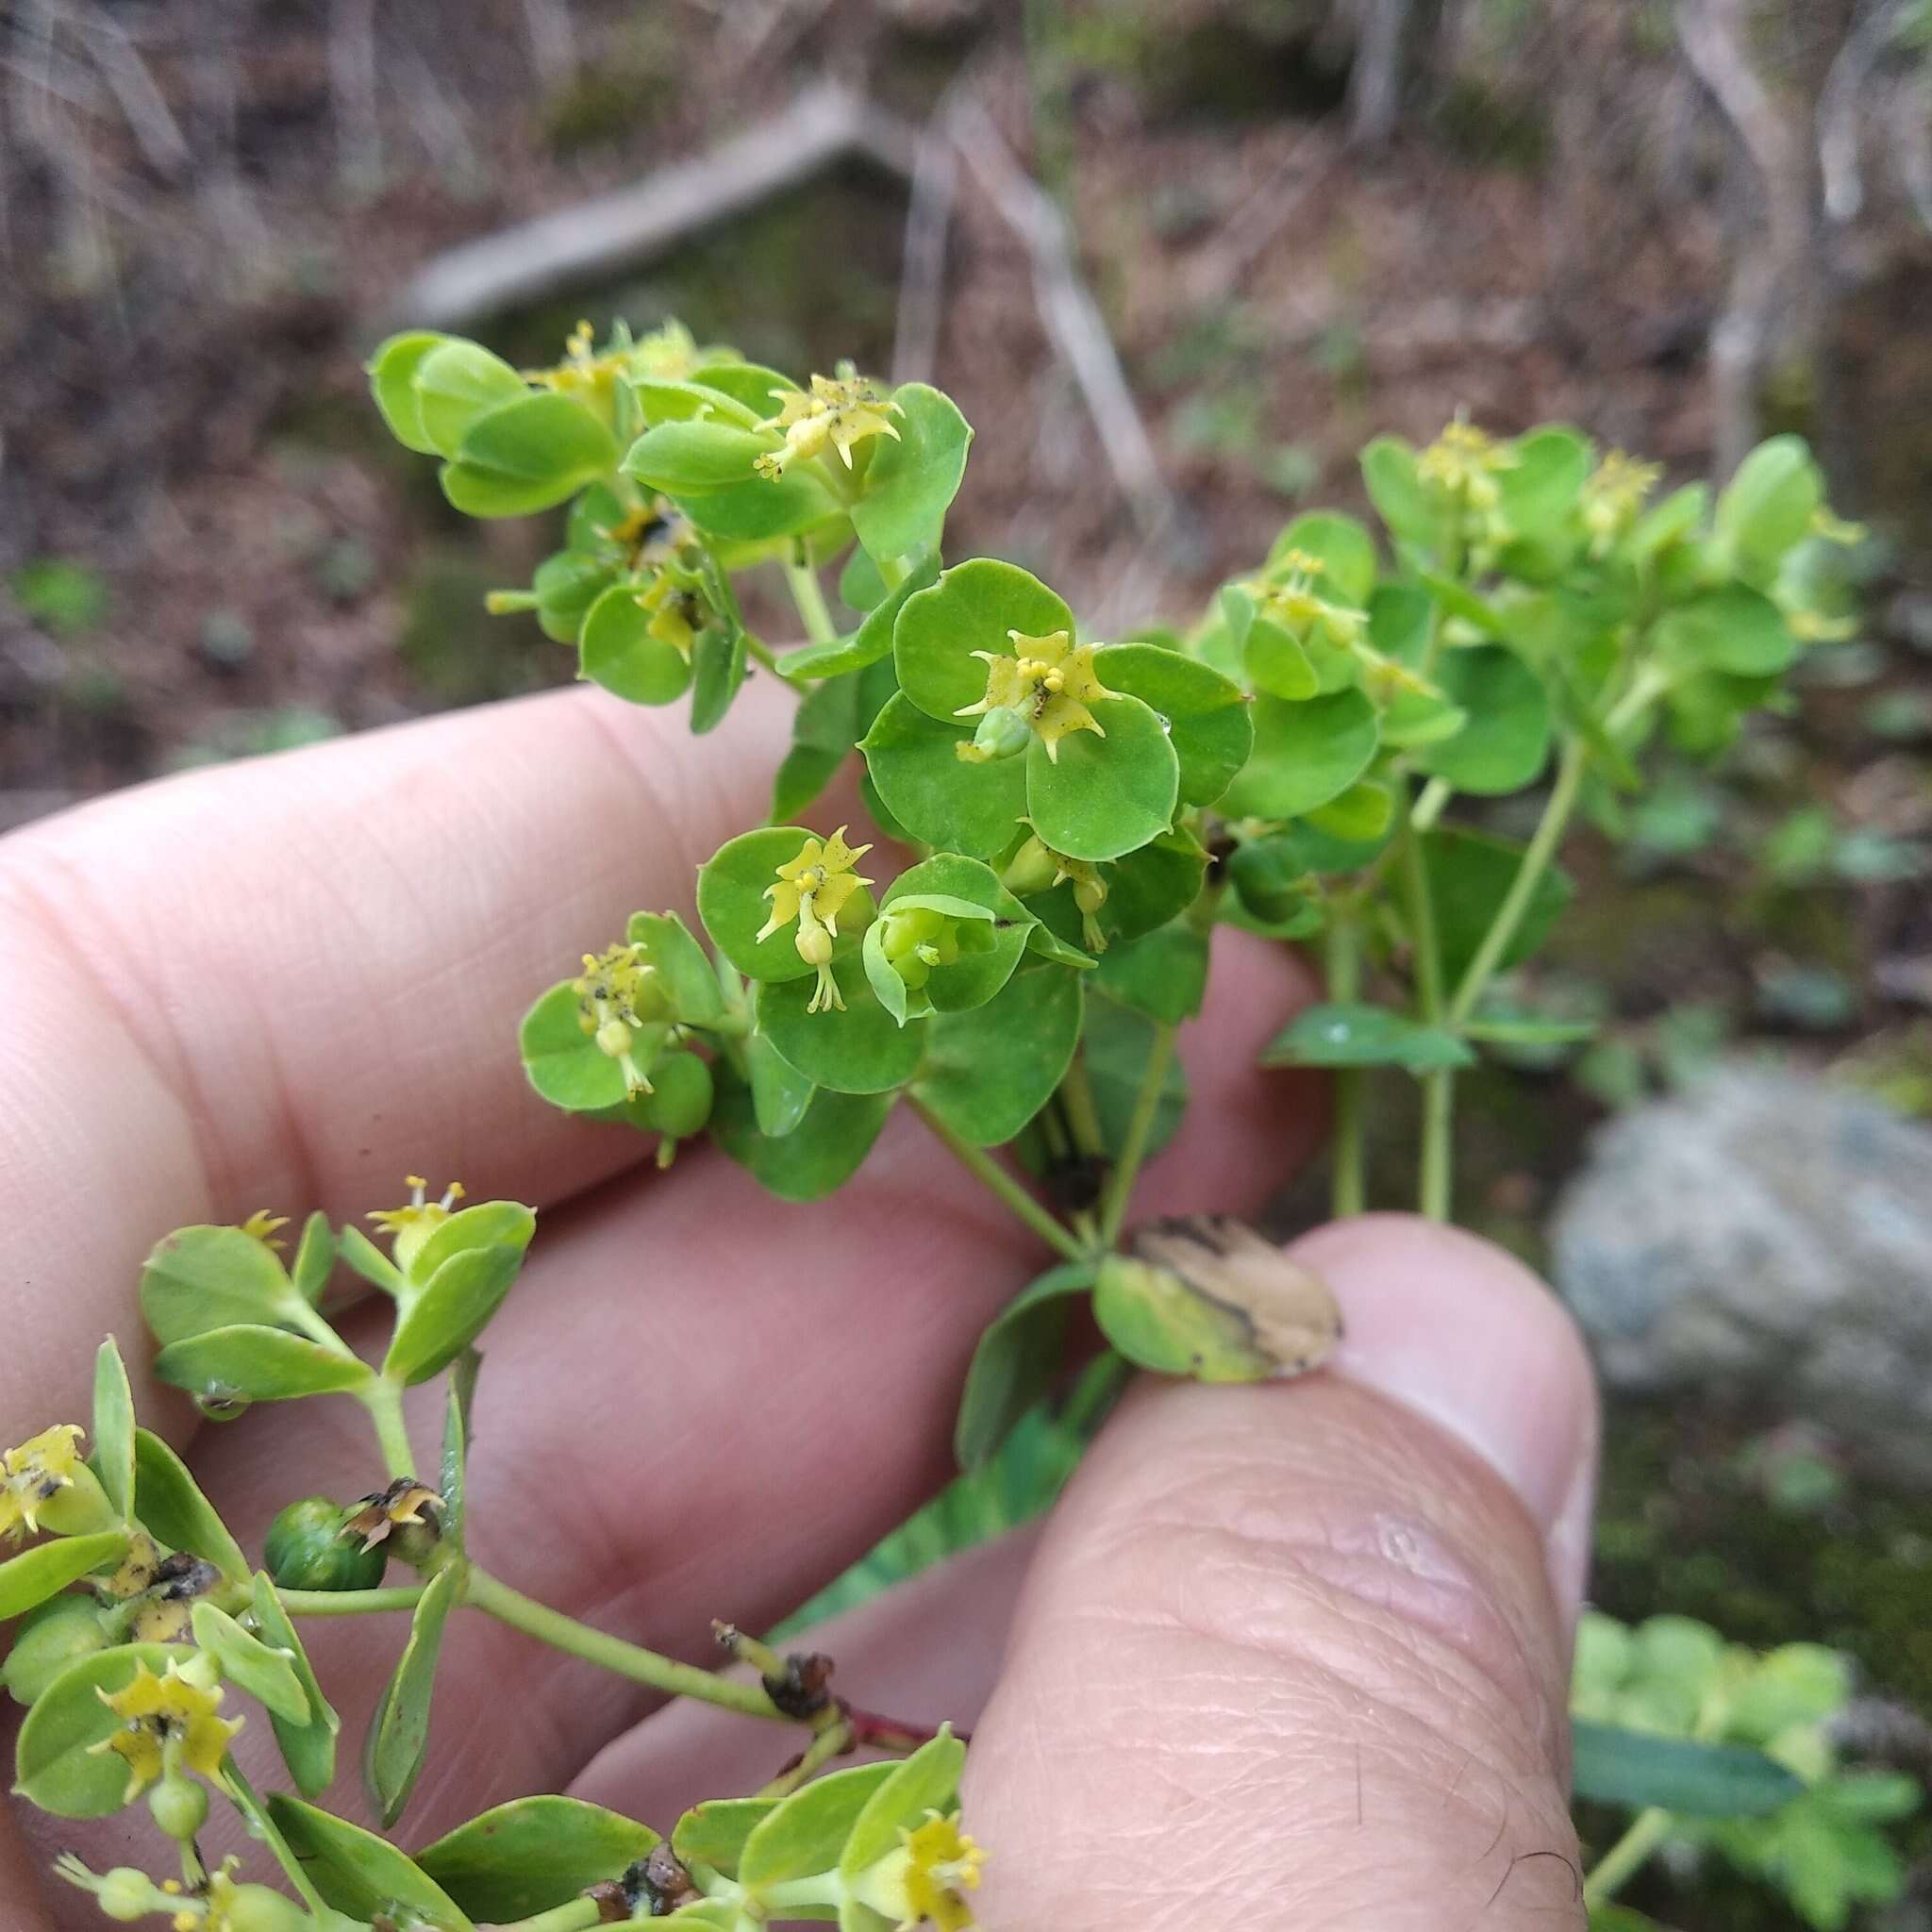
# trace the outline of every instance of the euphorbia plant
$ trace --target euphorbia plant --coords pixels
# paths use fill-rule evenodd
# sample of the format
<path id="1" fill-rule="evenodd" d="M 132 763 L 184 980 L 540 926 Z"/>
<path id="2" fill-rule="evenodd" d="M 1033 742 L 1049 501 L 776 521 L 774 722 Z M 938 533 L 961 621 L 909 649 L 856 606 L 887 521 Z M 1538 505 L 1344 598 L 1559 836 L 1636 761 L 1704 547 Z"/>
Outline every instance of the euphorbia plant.
<path id="1" fill-rule="evenodd" d="M 405 445 L 439 458 L 450 502 L 479 517 L 569 508 L 564 546 L 493 608 L 528 610 L 617 699 L 690 706 L 692 730 L 710 732 L 755 672 L 796 694 L 796 727 L 763 824 L 728 840 L 697 874 L 698 934 L 673 912 L 639 908 L 624 931 L 558 934 L 558 981 L 534 996 L 519 1042 L 531 1087 L 550 1106 L 655 1138 L 660 1165 L 703 1134 L 783 1200 L 824 1197 L 858 1171 L 890 1111 L 903 1104 L 1054 1256 L 981 1341 L 958 1414 L 961 1462 L 983 1467 L 1059 1387 L 1072 1310 L 1086 1297 L 1108 1348 L 1081 1375 L 1077 1417 L 1090 1428 L 1127 1365 L 1216 1381 L 1291 1375 L 1320 1364 L 1338 1328 L 1324 1285 L 1226 1221 L 1133 1225 L 1135 1180 L 1187 1105 L 1174 1040 L 1202 1005 L 1217 924 L 1307 945 L 1324 963 L 1325 997 L 1282 1028 L 1268 1063 L 1335 1069 L 1334 1205 L 1362 1206 L 1365 1075 L 1392 1067 L 1423 1085 L 1418 1202 L 1438 1218 L 1451 1211 L 1456 1075 L 1480 1054 L 1577 1038 L 1511 985 L 1567 896 L 1557 847 L 1580 803 L 1612 820 L 1658 724 L 1694 750 L 1721 746 L 1826 621 L 1814 608 L 1815 541 L 1840 535 L 1801 443 L 1766 443 L 1715 503 L 1696 485 L 1656 501 L 1657 472 L 1559 426 L 1504 441 L 1457 421 L 1427 450 L 1374 442 L 1363 469 L 1384 532 L 1332 513 L 1302 516 L 1188 628 L 1096 638 L 1055 591 L 1014 563 L 940 553 L 972 435 L 955 405 L 923 383 L 888 391 L 847 367 L 800 384 L 671 327 L 597 345 L 582 328 L 557 368 L 520 373 L 477 344 L 423 332 L 392 339 L 371 364 L 377 405 Z M 141 1803 L 179 1851 L 179 1876 L 60 1865 L 115 1920 L 160 1913 L 185 1932 L 512 1924 L 538 1932 L 658 1916 L 743 1932 L 775 1919 L 835 1919 L 850 1932 L 967 1925 L 984 1856 L 957 1815 L 963 1744 L 946 1726 L 858 1712 L 837 1695 L 829 1660 L 718 1626 L 728 1666 L 706 1671 L 574 1622 L 470 1555 L 464 1477 L 479 1342 L 537 1232 L 531 1209 L 417 1180 L 370 1234 L 312 1216 L 287 1259 L 276 1217 L 177 1230 L 153 1252 L 141 1289 L 158 1375 L 224 1421 L 258 1403 L 342 1395 L 366 1409 L 378 1461 L 360 1498 L 292 1494 L 253 1564 L 176 1457 L 136 1422 L 120 1353 L 102 1347 L 91 1428 L 58 1422 L 6 1456 L 0 1533 L 43 1539 L 0 1566 L 0 1616 L 22 1618 L 3 1674 L 20 1703 L 19 1789 L 58 1816 L 97 1817 Z M 312 1803 L 333 1781 L 339 1725 L 297 1634 L 306 1617 L 407 1613 L 410 1634 L 362 1744 L 371 1810 L 392 1826 L 423 1771 L 440 1641 L 457 1612 L 481 1613 L 639 1683 L 798 1730 L 793 1762 L 758 1791 L 697 1805 L 660 1840 L 651 1825 L 564 1797 L 516 1800 L 414 1855 Z M 1724 1773 L 1742 1809 L 1789 1793 L 1762 1757 L 1690 1738 L 1647 1757 L 1602 1746 L 1680 1794 Z M 294 1895 L 206 1866 L 197 1846 L 211 1791 L 242 1810 Z M 383 1359 L 358 1357 L 324 1309 L 343 1268 L 394 1305 Z M 295 1791 L 258 1798 L 227 1753 L 245 1700 L 266 1714 Z M 790 591 L 807 641 L 785 649 L 747 628 L 739 586 L 760 573 Z M 1548 782 L 1540 824 L 1521 847 L 1467 823 L 1464 806 Z M 447 1380 L 441 1455 L 420 1468 L 400 1410 L 405 1389 Z M 856 755 L 861 808 L 804 823 Z"/>

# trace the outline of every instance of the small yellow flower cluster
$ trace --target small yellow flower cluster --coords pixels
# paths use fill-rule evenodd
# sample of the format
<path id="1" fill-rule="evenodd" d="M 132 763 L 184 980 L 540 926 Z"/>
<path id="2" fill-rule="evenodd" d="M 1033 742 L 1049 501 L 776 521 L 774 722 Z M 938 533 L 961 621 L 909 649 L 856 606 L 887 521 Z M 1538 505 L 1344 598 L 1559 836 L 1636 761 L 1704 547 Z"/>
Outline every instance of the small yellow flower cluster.
<path id="1" fill-rule="evenodd" d="M 901 1828 L 901 1845 L 862 1876 L 854 1888 L 857 1898 L 893 1924 L 896 1932 L 912 1932 L 922 1924 L 940 1932 L 971 1932 L 976 1923 L 965 1895 L 980 1889 L 986 1851 L 960 1829 L 958 1813 L 944 1817 L 934 1811 L 917 1828 Z"/>
<path id="2" fill-rule="evenodd" d="M 40 1531 L 39 1514 L 60 1491 L 75 1486 L 75 1472 L 81 1467 L 79 1447 L 84 1432 L 77 1424 L 57 1424 L 0 1456 L 0 1543 L 21 1541 L 22 1535 Z"/>
<path id="3" fill-rule="evenodd" d="M 1366 632 L 1367 612 L 1323 596 L 1319 584 L 1326 572 L 1325 560 L 1292 548 L 1273 563 L 1266 576 L 1255 587 L 1263 614 L 1289 631 L 1300 642 L 1323 640 L 1343 649 L 1355 650 Z"/>
<path id="4" fill-rule="evenodd" d="M 1586 482 L 1581 502 L 1582 520 L 1591 539 L 1591 556 L 1602 558 L 1634 523 L 1641 508 L 1663 477 L 1663 466 L 1635 458 L 1620 449 L 1611 449 Z"/>
<path id="5" fill-rule="evenodd" d="M 274 1251 L 280 1251 L 286 1244 L 280 1240 L 275 1238 L 277 1231 L 288 1224 L 289 1217 L 275 1215 L 268 1208 L 255 1210 L 242 1225 L 242 1231 L 258 1241 L 266 1247 Z"/>
<path id="6" fill-rule="evenodd" d="M 808 1011 L 843 1009 L 844 1004 L 830 967 L 839 916 L 856 892 L 873 881 L 856 874 L 856 863 L 872 846 L 847 847 L 842 825 L 825 841 L 808 836 L 796 858 L 776 867 L 777 881 L 763 893 L 772 903 L 771 914 L 756 937 L 761 941 L 792 922 L 797 921 L 796 948 L 800 958 L 817 969 L 817 983 Z"/>
<path id="7" fill-rule="evenodd" d="M 70 1853 L 56 1860 L 55 1873 L 68 1883 L 95 1896 L 105 1917 L 124 1924 L 152 1915 L 166 1916 L 172 1932 L 294 1932 L 314 1923 L 309 1915 L 286 1897 L 259 1885 L 238 1883 L 233 1875 L 240 1864 L 229 1856 L 198 1890 L 191 1893 L 179 1880 L 169 1879 L 157 1884 L 136 1867 L 115 1867 L 98 1876 Z"/>
<path id="8" fill-rule="evenodd" d="M 867 439 L 883 435 L 898 440 L 900 434 L 887 413 L 902 411 L 871 379 L 858 376 L 849 364 L 841 364 L 837 376 L 812 375 L 809 391 L 774 390 L 771 393 L 781 401 L 777 413 L 758 425 L 760 429 L 783 431 L 785 446 L 757 458 L 758 473 L 771 481 L 782 475 L 792 461 L 819 457 L 834 448 L 847 469 L 853 466 L 853 449 Z"/>
<path id="9" fill-rule="evenodd" d="M 1471 565 L 1485 569 L 1513 533 L 1503 514 L 1500 475 L 1518 466 L 1516 451 L 1460 417 L 1456 420 L 1417 458 L 1418 479 L 1448 500 L 1457 518 Z"/>
<path id="10" fill-rule="evenodd" d="M 630 1097 L 655 1091 L 636 1056 L 642 1028 L 664 1016 L 669 1005 L 655 968 L 641 945 L 617 943 L 598 955 L 583 955 L 584 973 L 572 984 L 578 1000 L 579 1025 L 607 1056 L 619 1063 Z"/>
<path id="11" fill-rule="evenodd" d="M 405 1182 L 411 1190 L 411 1201 L 394 1209 L 371 1211 L 366 1217 L 392 1238 L 392 1251 L 396 1265 L 407 1273 L 418 1252 L 466 1195 L 462 1183 L 452 1181 L 438 1202 L 426 1200 L 427 1180 L 421 1175 L 408 1175 Z"/>
<path id="12" fill-rule="evenodd" d="M 1008 865 L 1001 880 L 1009 890 L 1023 896 L 1051 889 L 1063 882 L 1072 881 L 1075 906 L 1082 917 L 1083 941 L 1091 953 L 1104 952 L 1108 943 L 1096 919 L 1108 895 L 1108 887 L 1096 865 L 1056 852 L 1035 834 L 1025 840 Z"/>
<path id="13" fill-rule="evenodd" d="M 1088 707 L 1113 694 L 1101 683 L 1094 667 L 1095 645 L 1074 646 L 1064 629 L 1039 638 L 1010 629 L 1011 653 L 972 652 L 989 667 L 986 695 L 977 703 L 958 708 L 956 716 L 991 718 L 999 713 L 1019 717 L 1045 746 L 1050 759 L 1058 760 L 1059 740 L 1074 731 L 1091 731 L 1105 739 L 1106 732 Z M 958 757 L 968 762 L 984 762 L 998 754 L 975 741 L 957 746 Z"/>
<path id="14" fill-rule="evenodd" d="M 166 1774 L 188 1771 L 212 1781 L 218 1778 L 231 1739 L 242 1726 L 242 1719 L 224 1720 L 218 1714 L 223 1694 L 210 1660 L 199 1654 L 185 1664 L 174 1659 L 159 1677 L 142 1661 L 131 1681 L 118 1693 L 97 1689 L 97 1695 L 120 1723 L 108 1738 L 88 1748 L 92 1754 L 113 1752 L 129 1767 L 125 1803 L 129 1803 Z"/>

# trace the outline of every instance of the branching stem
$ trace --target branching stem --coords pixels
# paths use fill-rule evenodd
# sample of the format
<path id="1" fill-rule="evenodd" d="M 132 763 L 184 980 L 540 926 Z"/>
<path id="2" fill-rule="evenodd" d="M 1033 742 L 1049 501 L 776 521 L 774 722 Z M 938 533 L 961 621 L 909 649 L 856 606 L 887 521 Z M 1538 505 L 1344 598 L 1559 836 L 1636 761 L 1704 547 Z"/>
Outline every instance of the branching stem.
<path id="1" fill-rule="evenodd" d="M 1076 1238 L 987 1152 L 963 1139 L 913 1091 L 905 1096 L 909 1107 L 964 1167 L 1011 1211 L 1024 1225 L 1069 1260 L 1085 1260 L 1089 1252 Z"/>
<path id="2" fill-rule="evenodd" d="M 1100 1212 L 1099 1230 L 1102 1247 L 1111 1247 L 1118 1240 L 1152 1130 L 1176 1037 L 1176 1026 L 1165 1023 L 1158 1027 L 1124 1141 L 1120 1158 L 1109 1175 Z"/>
<path id="3" fill-rule="evenodd" d="M 1441 1027 L 1444 1008 L 1441 950 L 1426 854 L 1411 817 L 1402 827 L 1403 880 L 1412 949 L 1419 1018 L 1428 1026 Z M 1424 1112 L 1419 1191 L 1419 1210 L 1429 1219 L 1444 1222 L 1449 1217 L 1453 1190 L 1454 1069 L 1438 1068 L 1421 1075 Z"/>
<path id="4" fill-rule="evenodd" d="M 808 563 L 788 560 L 784 567 L 788 585 L 809 643 L 820 644 L 835 641 L 839 634 L 826 603 L 818 575 Z"/>

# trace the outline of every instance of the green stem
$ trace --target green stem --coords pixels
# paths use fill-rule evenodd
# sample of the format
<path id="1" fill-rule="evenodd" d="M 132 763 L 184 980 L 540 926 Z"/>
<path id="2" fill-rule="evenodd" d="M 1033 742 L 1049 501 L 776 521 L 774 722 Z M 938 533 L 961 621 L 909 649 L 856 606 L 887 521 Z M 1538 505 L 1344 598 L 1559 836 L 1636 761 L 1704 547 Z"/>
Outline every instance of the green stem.
<path id="1" fill-rule="evenodd" d="M 796 1761 L 753 1794 L 758 1799 L 776 1799 L 788 1796 L 831 1761 L 855 1748 L 854 1733 L 849 1720 L 840 1718 L 819 1729 Z"/>
<path id="2" fill-rule="evenodd" d="M 471 1568 L 462 1600 L 471 1606 L 544 1643 L 673 1696 L 686 1696 L 747 1715 L 791 1723 L 774 1707 L 761 1685 L 748 1684 L 674 1659 L 597 1630 L 523 1595 L 486 1572 Z"/>
<path id="3" fill-rule="evenodd" d="M 1411 817 L 1402 827 L 1403 873 L 1420 1019 L 1428 1026 L 1439 1027 L 1443 1020 L 1443 988 L 1440 942 L 1425 852 Z M 1449 1219 L 1453 1191 L 1454 1071 L 1443 1067 L 1421 1075 L 1424 1108 L 1418 1207 L 1424 1215 L 1438 1222 Z"/>
<path id="4" fill-rule="evenodd" d="M 1083 1050 L 1076 1050 L 1059 1089 L 1069 1134 L 1076 1151 L 1086 1158 L 1105 1158 L 1105 1141 Z"/>
<path id="5" fill-rule="evenodd" d="M 836 641 L 838 632 L 826 603 L 818 575 L 808 563 L 788 560 L 784 567 L 788 585 L 809 642 L 819 645 Z"/>
<path id="6" fill-rule="evenodd" d="M 1332 1148 L 1331 1212 L 1337 1220 L 1362 1213 L 1366 1202 L 1364 1091 L 1362 1069 L 1342 1068 L 1335 1074 L 1335 1111 Z M 1337 904 L 1331 915 L 1324 950 L 1326 998 L 1340 1005 L 1357 999 L 1360 984 L 1360 939 L 1355 908 Z"/>
<path id="7" fill-rule="evenodd" d="M 1466 1020 L 1494 975 L 1527 910 L 1537 886 L 1555 857 L 1578 797 L 1587 761 L 1587 748 L 1581 738 L 1572 738 L 1565 746 L 1552 792 L 1505 899 L 1457 986 L 1445 1018 L 1452 1030 Z"/>
<path id="8" fill-rule="evenodd" d="M 748 656 L 767 670 L 782 675 L 776 655 L 754 634 L 747 630 L 743 633 Z"/>
<path id="9" fill-rule="evenodd" d="M 1118 1240 L 1151 1132 L 1176 1038 L 1176 1027 L 1170 1023 L 1158 1027 L 1124 1141 L 1120 1158 L 1109 1175 L 1100 1213 L 1100 1231 L 1103 1247 L 1111 1247 Z"/>
<path id="10" fill-rule="evenodd" d="M 403 1407 L 402 1386 L 380 1374 L 357 1393 L 371 1417 L 391 1478 L 400 1478 L 417 1474 Z"/>
<path id="11" fill-rule="evenodd" d="M 1430 779 L 1419 796 L 1411 814 L 1410 822 L 1418 833 L 1432 830 L 1454 795 L 1454 787 L 1446 780 L 1438 776 Z"/>
<path id="12" fill-rule="evenodd" d="M 1069 1260 L 1088 1259 L 1088 1250 L 1040 1203 L 1019 1182 L 984 1151 L 962 1138 L 915 1093 L 908 1091 L 907 1103 L 968 1171 L 1008 1208 L 1022 1223 Z"/>
<path id="13" fill-rule="evenodd" d="M 1584 1880 L 1584 1903 L 1591 1909 L 1611 1900 L 1660 1847 L 1670 1834 L 1674 1820 L 1670 1812 L 1655 1806 L 1641 1812 L 1619 1840 L 1601 1857 Z"/>
<path id="14" fill-rule="evenodd" d="M 1624 695 L 1606 716 L 1604 723 L 1606 733 L 1615 738 L 1657 698 L 1669 690 L 1672 680 L 1669 675 L 1654 664 L 1640 669 Z"/>
<path id="15" fill-rule="evenodd" d="M 412 1610 L 423 1593 L 423 1586 L 413 1585 L 337 1591 L 278 1589 L 277 1594 L 284 1608 L 292 1616 L 329 1617 Z"/>
<path id="16" fill-rule="evenodd" d="M 247 1820 L 253 1835 L 267 1845 L 301 1900 L 317 1918 L 325 1918 L 328 1910 L 300 1860 L 296 1857 L 249 1782 L 230 1759 L 224 1762 L 222 1784 L 226 1795 Z"/>
<path id="17" fill-rule="evenodd" d="M 602 1922 L 602 1907 L 595 1900 L 577 1898 L 530 1917 L 510 1922 L 501 1928 L 501 1932 L 580 1932 Z"/>

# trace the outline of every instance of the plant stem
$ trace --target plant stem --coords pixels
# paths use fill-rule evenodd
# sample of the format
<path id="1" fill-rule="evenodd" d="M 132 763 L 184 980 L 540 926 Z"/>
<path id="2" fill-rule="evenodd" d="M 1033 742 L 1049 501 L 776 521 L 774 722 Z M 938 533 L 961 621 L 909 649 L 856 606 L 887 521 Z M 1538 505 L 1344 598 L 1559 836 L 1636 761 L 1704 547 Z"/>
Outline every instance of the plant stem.
<path id="1" fill-rule="evenodd" d="M 794 1761 L 753 1795 L 758 1799 L 777 1799 L 791 1794 L 831 1760 L 855 1748 L 855 1733 L 849 1721 L 840 1718 L 819 1729 Z"/>
<path id="2" fill-rule="evenodd" d="M 312 1913 L 321 1918 L 327 1910 L 300 1859 L 296 1857 L 249 1782 L 229 1758 L 221 1774 L 221 1784 L 226 1795 L 247 1820 L 253 1835 L 266 1844 L 298 1895 Z"/>
<path id="3" fill-rule="evenodd" d="M 1556 780 L 1542 814 L 1503 903 L 1457 989 L 1445 1017 L 1452 1030 L 1465 1021 L 1494 975 L 1525 914 L 1537 885 L 1556 855 L 1579 793 L 1588 754 L 1582 738 L 1572 738 L 1565 746 Z"/>
<path id="4" fill-rule="evenodd" d="M 1335 1113 L 1332 1144 L 1331 1212 L 1338 1220 L 1361 1213 L 1366 1202 L 1364 1099 L 1363 1075 L 1361 1069 L 1342 1068 L 1335 1074 Z M 1360 981 L 1360 939 L 1354 907 L 1338 905 L 1332 913 L 1324 951 L 1326 997 L 1334 1003 L 1348 1003 L 1358 997 Z"/>
<path id="5" fill-rule="evenodd" d="M 577 1898 L 525 1919 L 511 1922 L 502 1928 L 502 1932 L 583 1932 L 602 1922 L 602 1908 L 595 1899 Z"/>
<path id="6" fill-rule="evenodd" d="M 341 1591 L 295 1590 L 277 1590 L 281 1604 L 291 1616 L 329 1617 L 412 1610 L 424 1591 L 421 1584 Z"/>
<path id="7" fill-rule="evenodd" d="M 1060 1085 L 1060 1097 L 1070 1136 L 1076 1151 L 1086 1158 L 1105 1158 L 1105 1143 L 1083 1051 L 1077 1048 Z"/>
<path id="8" fill-rule="evenodd" d="M 389 1474 L 392 1479 L 415 1475 L 416 1469 L 403 1408 L 402 1388 L 387 1377 L 379 1375 L 365 1388 L 357 1391 L 374 1424 Z"/>
<path id="9" fill-rule="evenodd" d="M 685 1696 L 748 1715 L 787 1723 L 759 1684 L 748 1684 L 676 1660 L 594 1629 L 520 1593 L 481 1569 L 470 1569 L 462 1601 L 510 1626 L 551 1646 L 670 1695 Z"/>
<path id="10" fill-rule="evenodd" d="M 1670 1812 L 1655 1806 L 1641 1812 L 1619 1840 L 1601 1857 L 1584 1880 L 1584 1903 L 1591 1908 L 1608 1902 L 1657 1850 L 1669 1836 L 1674 1821 Z"/>
<path id="11" fill-rule="evenodd" d="M 748 656 L 767 670 L 782 675 L 776 656 L 765 643 L 747 629 L 743 634 Z"/>
<path id="12" fill-rule="evenodd" d="M 1443 1018 L 1443 989 L 1440 943 L 1425 853 L 1411 817 L 1402 829 L 1403 873 L 1420 1019 L 1430 1027 L 1440 1026 Z M 1440 1068 L 1420 1076 L 1424 1107 L 1418 1205 L 1423 1215 L 1439 1222 L 1449 1219 L 1453 1191 L 1454 1069 Z"/>
<path id="13" fill-rule="evenodd" d="M 836 641 L 838 632 L 829 611 L 817 572 L 808 563 L 788 560 L 784 566 L 788 585 L 809 642 L 819 644 Z"/>
<path id="14" fill-rule="evenodd" d="M 1129 1121 L 1119 1159 L 1108 1177 L 1100 1213 L 1101 1245 L 1111 1248 L 1118 1240 L 1151 1132 L 1176 1038 L 1176 1026 L 1165 1023 L 1158 1028 Z"/>
<path id="15" fill-rule="evenodd" d="M 1446 780 L 1438 776 L 1430 779 L 1420 794 L 1411 814 L 1410 822 L 1419 833 L 1432 829 L 1454 795 L 1454 787 Z"/>
<path id="16" fill-rule="evenodd" d="M 908 1091 L 906 1101 L 961 1164 L 1011 1210 L 1022 1223 L 1069 1260 L 1086 1260 L 1090 1251 L 1038 1201 L 1020 1183 L 983 1150 L 964 1140 L 915 1093 Z"/>

